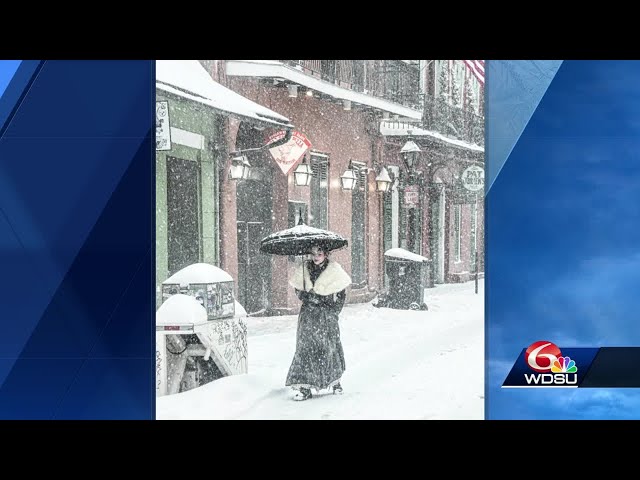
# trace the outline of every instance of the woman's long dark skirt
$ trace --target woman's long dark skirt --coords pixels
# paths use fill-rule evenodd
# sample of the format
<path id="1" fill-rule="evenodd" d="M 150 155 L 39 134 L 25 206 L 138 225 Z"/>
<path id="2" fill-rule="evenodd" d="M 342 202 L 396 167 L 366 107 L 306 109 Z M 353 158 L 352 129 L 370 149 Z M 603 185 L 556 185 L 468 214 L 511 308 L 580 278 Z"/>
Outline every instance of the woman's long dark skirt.
<path id="1" fill-rule="evenodd" d="M 287 377 L 285 385 L 298 388 L 303 387 L 319 390 L 328 388 L 339 381 L 345 370 L 345 362 L 343 348 L 340 340 L 339 317 L 329 309 L 324 307 L 303 304 L 298 320 L 296 350 Z"/>

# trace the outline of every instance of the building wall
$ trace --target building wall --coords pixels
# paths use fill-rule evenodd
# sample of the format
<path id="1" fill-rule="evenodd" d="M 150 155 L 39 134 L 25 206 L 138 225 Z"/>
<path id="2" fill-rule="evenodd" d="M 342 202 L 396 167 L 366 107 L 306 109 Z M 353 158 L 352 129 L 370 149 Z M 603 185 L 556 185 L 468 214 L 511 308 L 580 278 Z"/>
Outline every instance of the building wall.
<path id="1" fill-rule="evenodd" d="M 220 191 L 219 199 L 220 211 L 220 267 L 231 275 L 234 280 L 235 295 L 238 296 L 238 270 L 236 198 L 236 182 L 228 179 L 228 174 L 230 163 L 227 152 L 235 150 L 235 143 L 240 121 L 228 117 L 224 122 L 224 130 L 225 141 L 221 143 L 221 153 L 219 165 Z"/>
<path id="2" fill-rule="evenodd" d="M 471 204 L 461 204 L 461 250 L 460 261 L 456 261 L 455 254 L 455 229 L 454 225 L 455 213 L 455 205 L 452 204 L 448 213 L 451 227 L 448 233 L 449 238 L 448 242 L 450 246 L 449 253 L 449 262 L 450 268 L 448 274 L 448 281 L 453 282 L 463 282 L 472 279 L 475 272 L 472 262 L 471 251 L 472 208 Z M 480 267 L 479 271 L 483 271 L 484 244 L 483 239 L 484 236 L 483 199 L 481 195 L 478 204 L 478 208 L 477 233 L 478 237 L 477 242 L 478 260 Z"/>
<path id="3" fill-rule="evenodd" d="M 445 203 L 444 272 L 445 282 L 463 282 L 471 279 L 474 272 L 472 268 L 470 253 L 471 227 L 471 206 L 467 204 L 462 204 L 461 215 L 461 259 L 458 263 L 455 258 L 454 226 L 455 212 L 452 185 L 456 181 L 455 175 L 469 165 L 468 160 L 482 161 L 482 157 L 475 153 L 470 153 L 459 148 L 453 148 L 431 142 L 421 138 L 415 138 L 423 152 L 419 165 L 416 169 L 425 175 L 425 183 L 422 188 L 422 255 L 433 260 L 430 230 L 430 220 L 432 203 L 428 195 L 440 191 L 430 189 L 428 183 L 436 172 L 428 170 L 427 162 L 438 165 L 437 176 L 447 185 L 445 193 Z M 395 136 L 385 139 L 383 163 L 387 166 L 392 165 L 399 165 L 401 170 L 406 170 L 400 159 L 399 150 L 407 140 L 407 136 Z M 481 196 L 478 203 L 477 230 L 477 247 L 479 259 L 479 271 L 484 273 L 484 197 Z"/>
<path id="4" fill-rule="evenodd" d="M 217 131 L 217 125 L 220 119 L 211 109 L 161 91 L 156 92 L 157 101 L 167 100 L 169 104 L 170 127 L 176 128 L 204 136 L 204 149 L 199 149 L 179 144 L 180 139 L 172 134 L 172 150 L 156 152 L 156 306 L 161 305 L 160 285 L 169 276 L 168 267 L 167 185 L 167 157 L 175 157 L 196 162 L 200 164 L 200 180 L 199 189 L 200 205 L 199 228 L 200 236 L 199 241 L 200 261 L 213 264 L 218 264 L 218 218 L 217 187 L 218 181 L 216 164 L 219 156 L 209 147 L 218 140 L 211 135 Z"/>
<path id="5" fill-rule="evenodd" d="M 288 98 L 287 88 L 279 88 L 272 85 L 259 84 L 257 80 L 227 77 L 227 86 L 246 97 L 287 117 L 298 131 L 306 135 L 312 145 L 312 149 L 329 155 L 328 228 L 351 240 L 351 203 L 352 193 L 341 189 L 340 177 L 347 168 L 350 160 L 363 162 L 372 167 L 373 144 L 377 141 L 377 122 L 371 122 L 369 113 L 361 111 L 344 111 L 342 105 L 329 100 L 306 96 L 301 87 L 297 98 Z M 375 176 L 373 172 L 367 175 L 368 183 L 366 225 L 366 235 L 369 245 L 365 250 L 367 270 L 367 287 L 364 292 L 348 291 L 348 302 L 370 300 L 369 289 L 378 289 L 381 269 L 379 250 L 376 242 L 379 237 L 380 219 L 378 212 L 379 199 L 375 187 Z M 295 187 L 292 171 L 286 177 L 278 167 L 275 171 L 274 185 L 273 230 L 288 228 L 288 201 L 302 201 L 309 204 L 310 187 Z M 284 257 L 273 257 L 273 290 L 272 303 L 274 308 L 294 311 L 300 306 L 292 289 L 287 283 L 297 264 Z M 347 272 L 351 273 L 351 249 L 349 247 L 331 254 L 331 258 L 341 264 Z M 287 271 L 286 280 L 281 274 Z"/>

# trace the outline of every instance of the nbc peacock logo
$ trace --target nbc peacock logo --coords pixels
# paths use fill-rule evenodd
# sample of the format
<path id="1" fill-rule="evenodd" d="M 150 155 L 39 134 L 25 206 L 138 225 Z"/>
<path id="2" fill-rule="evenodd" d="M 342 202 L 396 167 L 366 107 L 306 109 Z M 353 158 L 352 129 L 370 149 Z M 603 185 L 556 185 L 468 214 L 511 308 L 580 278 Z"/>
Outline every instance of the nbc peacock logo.
<path id="1" fill-rule="evenodd" d="M 525 351 L 525 360 L 529 368 L 537 373 L 530 374 L 524 373 L 526 384 L 532 386 L 577 386 L 578 380 L 577 374 L 578 368 L 575 361 L 568 356 L 563 356 L 558 346 L 551 342 L 545 341 L 538 341 L 531 344 Z"/>
<path id="2" fill-rule="evenodd" d="M 555 360 L 551 368 L 551 373 L 576 373 L 578 369 L 574 360 L 567 356 L 563 357 L 560 357 Z"/>

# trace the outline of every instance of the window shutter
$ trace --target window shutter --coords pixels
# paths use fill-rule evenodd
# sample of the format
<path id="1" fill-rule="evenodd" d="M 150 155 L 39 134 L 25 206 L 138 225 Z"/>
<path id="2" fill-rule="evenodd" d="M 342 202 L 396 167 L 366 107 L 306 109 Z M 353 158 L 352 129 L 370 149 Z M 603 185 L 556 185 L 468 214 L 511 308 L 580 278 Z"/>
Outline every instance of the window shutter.
<path id="1" fill-rule="evenodd" d="M 407 245 L 406 244 L 407 220 L 407 210 L 404 204 L 405 201 L 404 196 L 404 187 L 398 188 L 399 194 L 399 227 L 398 238 L 399 246 L 406 249 Z"/>
<path id="2" fill-rule="evenodd" d="M 312 152 L 311 157 L 311 166 L 313 173 L 311 184 L 311 213 L 312 218 L 309 223 L 312 226 L 323 229 L 328 229 L 328 169 L 329 165 L 327 156 L 325 154 L 316 156 Z"/>
<path id="3" fill-rule="evenodd" d="M 383 194 L 383 246 L 384 252 L 391 248 L 392 244 L 392 195 L 391 191 L 388 191 Z"/>

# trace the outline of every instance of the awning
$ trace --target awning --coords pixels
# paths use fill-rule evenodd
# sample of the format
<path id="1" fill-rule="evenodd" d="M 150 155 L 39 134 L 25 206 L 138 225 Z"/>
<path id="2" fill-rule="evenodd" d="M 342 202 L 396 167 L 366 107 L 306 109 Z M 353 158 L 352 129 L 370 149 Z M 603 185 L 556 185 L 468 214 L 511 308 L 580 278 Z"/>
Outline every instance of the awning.
<path id="1" fill-rule="evenodd" d="M 237 117 L 242 120 L 248 120 L 254 123 L 264 123 L 280 127 L 293 128 L 289 119 L 271 110 L 252 101 L 214 81 L 198 60 L 156 60 L 156 88 L 163 91 L 212 107 L 224 113 Z"/>
<path id="2" fill-rule="evenodd" d="M 390 122 L 383 121 L 380 125 L 380 133 L 384 136 L 408 136 L 410 131 L 412 137 L 416 138 L 423 137 L 431 137 L 431 138 L 454 146 L 478 152 L 484 152 L 484 147 L 460 140 L 447 137 L 441 133 L 427 130 L 415 126 L 388 121 Z"/>

